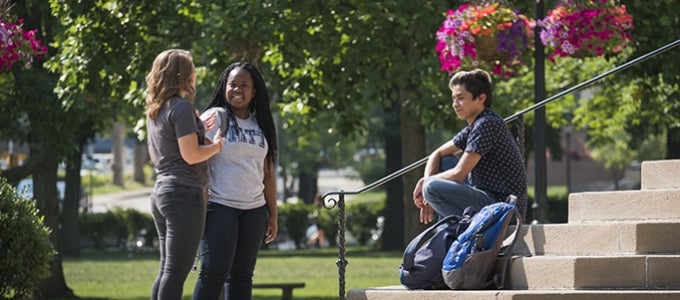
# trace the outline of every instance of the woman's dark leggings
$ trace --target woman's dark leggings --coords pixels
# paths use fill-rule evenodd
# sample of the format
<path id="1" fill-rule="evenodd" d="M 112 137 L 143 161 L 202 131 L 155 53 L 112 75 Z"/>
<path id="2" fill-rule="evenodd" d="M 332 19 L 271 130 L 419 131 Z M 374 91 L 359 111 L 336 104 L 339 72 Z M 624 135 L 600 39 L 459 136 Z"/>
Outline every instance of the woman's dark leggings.
<path id="1" fill-rule="evenodd" d="M 252 298 L 252 279 L 259 250 L 264 237 L 268 216 L 266 206 L 251 210 L 240 210 L 209 202 L 204 236 L 200 248 L 200 256 L 201 262 L 200 273 L 194 289 L 193 300 L 217 300 L 224 286 L 225 290 L 225 299 L 240 300 L 247 300 Z"/>
<path id="2" fill-rule="evenodd" d="M 151 209 L 158 235 L 160 255 L 160 269 L 152 287 L 151 300 L 178 300 L 182 298 L 184 282 L 193 266 L 205 223 L 205 217 L 206 207 L 202 189 L 198 188 L 158 182 L 151 196 Z"/>

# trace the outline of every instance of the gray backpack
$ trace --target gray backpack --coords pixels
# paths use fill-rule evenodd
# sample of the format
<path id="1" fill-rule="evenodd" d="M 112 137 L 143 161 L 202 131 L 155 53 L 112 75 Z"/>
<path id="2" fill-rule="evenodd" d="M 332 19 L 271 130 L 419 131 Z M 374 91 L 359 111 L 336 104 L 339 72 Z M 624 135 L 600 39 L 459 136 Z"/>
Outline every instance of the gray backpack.
<path id="1" fill-rule="evenodd" d="M 227 132 L 229 119 L 228 116 L 228 111 L 223 107 L 221 107 L 217 106 L 219 107 L 214 107 L 214 108 L 218 115 L 221 121 L 220 127 L 222 136 L 226 136 Z"/>

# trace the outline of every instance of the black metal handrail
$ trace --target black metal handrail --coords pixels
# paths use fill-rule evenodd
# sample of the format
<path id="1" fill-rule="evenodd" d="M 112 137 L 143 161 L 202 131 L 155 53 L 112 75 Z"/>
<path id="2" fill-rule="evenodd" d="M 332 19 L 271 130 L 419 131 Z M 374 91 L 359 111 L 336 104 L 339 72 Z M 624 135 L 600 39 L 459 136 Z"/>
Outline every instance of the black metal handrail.
<path id="1" fill-rule="evenodd" d="M 348 263 L 345 257 L 345 195 L 356 195 L 371 190 L 388 182 L 412 170 L 421 166 L 427 162 L 428 155 L 376 181 L 357 190 L 351 190 L 347 191 L 343 190 L 328 192 L 322 196 L 322 202 L 327 209 L 332 209 L 338 206 L 338 259 L 336 263 L 339 269 L 339 300 L 345 299 L 345 270 Z M 512 115 L 505 118 L 504 120 L 506 124 L 515 120 L 524 114 L 545 106 L 561 97 L 570 93 L 581 89 L 601 79 L 655 56 L 660 54 L 680 45 L 680 39 L 677 40 L 641 56 L 574 86 L 541 101 Z M 333 195 L 337 195 L 338 199 L 331 198 L 325 199 Z"/>

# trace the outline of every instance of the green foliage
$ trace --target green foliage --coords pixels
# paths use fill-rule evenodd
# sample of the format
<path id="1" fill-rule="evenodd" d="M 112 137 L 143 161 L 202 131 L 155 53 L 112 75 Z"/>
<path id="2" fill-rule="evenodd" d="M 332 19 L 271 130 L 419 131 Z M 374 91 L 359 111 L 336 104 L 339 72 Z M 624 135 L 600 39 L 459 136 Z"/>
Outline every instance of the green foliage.
<path id="1" fill-rule="evenodd" d="M 0 270 L 0 299 L 22 299 L 31 295 L 39 282 L 50 275 L 49 263 L 56 253 L 50 241 L 50 231 L 43 223 L 43 217 L 39 215 L 34 201 L 17 196 L 13 187 L 9 185 L 4 177 L 0 177 Z"/>
<path id="2" fill-rule="evenodd" d="M 347 205 L 347 230 L 353 234 L 361 245 L 366 245 L 371 238 L 376 227 L 378 217 L 382 215 L 385 206 L 384 201 L 379 202 L 360 204 Z"/>
<path id="3" fill-rule="evenodd" d="M 648 151 L 641 152 L 641 147 L 680 125 L 680 107 L 677 100 L 680 96 L 680 74 L 679 70 L 680 54 L 677 47 L 662 54 L 648 59 L 599 83 L 595 96 L 575 110 L 575 124 L 588 129 L 589 143 L 601 153 L 608 153 L 607 150 L 628 148 L 633 152 L 626 153 L 630 160 L 639 160 L 643 155 L 645 159 L 658 159 L 664 157 L 650 157 Z M 669 12 L 680 10 L 680 1 L 660 1 L 651 3 L 639 0 L 622 1 L 634 18 L 633 40 L 635 46 L 627 50 L 627 55 L 631 58 L 640 56 L 676 40 L 680 33 L 680 17 Z M 621 157 L 605 154 L 599 156 L 601 161 L 616 168 L 622 166 Z M 624 61 L 613 59 L 609 68 Z M 613 140 L 621 136 L 628 144 L 624 145 L 619 141 Z M 592 64 L 593 60 L 584 60 L 583 66 Z M 600 67 L 596 72 L 601 72 L 606 67 Z"/>
<path id="4" fill-rule="evenodd" d="M 280 226 L 283 229 L 287 230 L 290 239 L 295 242 L 297 248 L 300 244 L 304 244 L 306 235 L 305 236 L 306 230 L 310 223 L 310 217 L 313 210 L 313 206 L 300 201 L 293 204 L 286 204 L 278 206 L 278 219 Z"/>
<path id="5" fill-rule="evenodd" d="M 95 194 L 101 192 L 104 187 L 111 184 L 113 175 L 110 173 L 103 174 L 99 174 L 91 176 L 81 176 L 81 183 L 82 187 L 87 189 L 92 188 Z"/>
<path id="6" fill-rule="evenodd" d="M 385 152 L 380 148 L 370 148 L 368 149 L 364 149 L 359 151 L 356 156 L 357 159 L 353 160 L 353 168 L 359 173 L 360 177 L 364 184 L 370 184 L 380 179 L 385 176 Z"/>
<path id="7" fill-rule="evenodd" d="M 565 186 L 552 186 L 548 188 L 546 202 L 548 209 L 547 221 L 550 223 L 567 223 L 568 219 L 568 194 Z M 527 223 L 531 223 L 534 218 L 534 210 L 530 205 L 527 209 L 525 221 Z M 529 188 L 528 203 L 533 204 L 535 199 L 534 194 L 534 188 Z"/>
<path id="8" fill-rule="evenodd" d="M 116 217 L 119 223 L 119 226 L 124 226 L 127 233 L 127 240 L 131 240 L 140 235 L 144 236 L 147 244 L 151 244 L 152 240 L 157 237 L 157 233 L 155 229 L 153 218 L 149 213 L 144 213 L 132 208 L 124 209 L 119 207 L 113 208 L 113 213 Z"/>
<path id="9" fill-rule="evenodd" d="M 80 223 L 80 230 L 81 234 L 90 238 L 94 245 L 94 247 L 98 249 L 102 247 L 104 239 L 119 229 L 119 222 L 115 215 L 110 211 L 103 213 L 98 213 L 82 214 L 79 219 Z"/>
<path id="10" fill-rule="evenodd" d="M 620 130 L 612 133 L 612 141 L 598 147 L 592 151 L 592 157 L 597 161 L 603 163 L 604 167 L 613 171 L 615 182 L 623 178 L 625 168 L 636 158 L 638 153 L 635 149 L 631 149 L 628 145 L 631 139 L 630 135 L 626 131 Z"/>
<path id="11" fill-rule="evenodd" d="M 332 210 L 321 208 L 316 210 L 316 217 L 318 222 L 319 227 L 324 231 L 326 238 L 330 244 L 331 247 L 337 244 L 338 228 L 339 228 L 338 221 L 338 208 Z"/>
<path id="12" fill-rule="evenodd" d="M 96 126 L 106 128 L 111 116 L 132 121 L 139 119 L 139 110 L 144 104 L 143 98 L 126 96 L 136 94 L 135 89 L 143 89 L 144 76 L 150 69 L 151 62 L 157 53 L 167 48 L 180 47 L 190 48 L 189 44 L 181 45 L 182 41 L 187 41 L 195 35 L 189 34 L 197 25 L 196 7 L 187 3 L 181 3 L 177 5 L 162 5 L 157 1 L 136 1 L 121 3 L 106 1 L 88 1 L 50 0 L 50 7 L 57 20 L 60 30 L 55 32 L 55 45 L 57 52 L 47 63 L 48 67 L 61 75 L 55 91 L 68 107 L 77 107 L 83 110 L 84 115 L 80 118 L 91 118 L 98 115 Z"/>
<path id="13" fill-rule="evenodd" d="M 134 209 L 124 209 L 117 207 L 112 210 L 102 213 L 88 213 L 80 215 L 80 230 L 81 234 L 89 238 L 97 249 L 101 249 L 105 244 L 107 238 L 116 237 L 117 246 L 122 249 L 126 249 L 128 242 L 140 236 L 145 239 L 145 245 L 151 245 L 157 237 L 157 234 L 152 216 Z"/>
<path id="14" fill-rule="evenodd" d="M 667 132 L 665 131 L 658 134 L 653 134 L 643 141 L 642 141 L 638 151 L 638 162 L 641 162 L 649 160 L 657 160 L 666 157 L 666 138 Z"/>

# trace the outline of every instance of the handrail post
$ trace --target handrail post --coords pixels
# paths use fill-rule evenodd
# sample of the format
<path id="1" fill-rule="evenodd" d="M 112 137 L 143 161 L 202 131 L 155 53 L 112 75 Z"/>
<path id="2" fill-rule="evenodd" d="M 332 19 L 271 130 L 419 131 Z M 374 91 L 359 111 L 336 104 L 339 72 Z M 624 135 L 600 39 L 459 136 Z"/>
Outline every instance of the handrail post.
<path id="1" fill-rule="evenodd" d="M 359 193 L 364 190 L 350 192 L 346 192 L 343 190 L 338 190 L 340 191 L 327 193 L 322 196 L 322 203 L 327 209 L 338 208 L 338 259 L 336 263 L 338 270 L 339 295 L 338 300 L 345 300 L 346 291 L 345 272 L 348 262 L 346 259 L 346 238 L 345 240 L 346 227 L 345 195 L 349 193 L 354 194 Z M 336 195 L 338 196 L 337 200 L 333 198 L 325 199 L 331 195 Z"/>
<path id="2" fill-rule="evenodd" d="M 338 196 L 338 259 L 336 263 L 338 267 L 339 283 L 339 300 L 344 300 L 346 295 L 345 290 L 346 283 L 345 280 L 345 272 L 348 261 L 346 260 L 345 235 L 345 195 L 343 190 L 341 190 Z"/>

